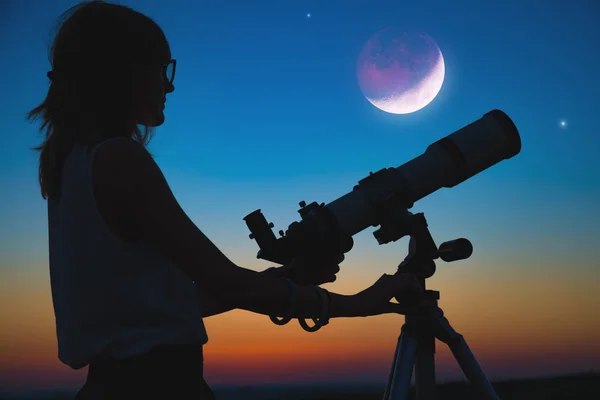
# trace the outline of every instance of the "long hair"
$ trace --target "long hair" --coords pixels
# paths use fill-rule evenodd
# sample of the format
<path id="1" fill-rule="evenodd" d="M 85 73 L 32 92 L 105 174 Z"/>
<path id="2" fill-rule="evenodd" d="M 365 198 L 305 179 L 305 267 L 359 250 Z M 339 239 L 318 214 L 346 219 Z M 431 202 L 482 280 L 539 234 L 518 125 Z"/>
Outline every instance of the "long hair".
<path id="1" fill-rule="evenodd" d="M 26 114 L 28 120 L 42 119 L 40 131 L 45 137 L 43 143 L 30 149 L 40 151 L 38 176 L 42 198 L 57 198 L 59 193 L 63 166 L 66 158 L 75 144 L 85 145 L 89 149 L 96 139 L 112 137 L 125 137 L 133 139 L 146 147 L 153 135 L 153 128 L 145 125 L 143 134 L 136 120 L 140 108 L 136 99 L 136 86 L 133 82 L 133 65 L 154 62 L 157 56 L 156 49 L 167 44 L 166 37 L 158 25 L 150 18 L 125 6 L 96 0 L 82 2 L 65 11 L 59 18 L 50 50 L 49 59 L 52 69 L 49 77 L 51 81 L 44 101 Z"/>

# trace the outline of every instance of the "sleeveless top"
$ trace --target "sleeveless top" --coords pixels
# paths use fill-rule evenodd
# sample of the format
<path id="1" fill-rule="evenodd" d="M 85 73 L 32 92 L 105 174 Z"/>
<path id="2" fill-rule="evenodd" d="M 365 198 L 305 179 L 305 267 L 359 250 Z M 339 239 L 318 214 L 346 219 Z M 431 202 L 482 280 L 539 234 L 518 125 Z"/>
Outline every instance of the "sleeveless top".
<path id="1" fill-rule="evenodd" d="M 196 296 L 194 282 L 168 259 L 143 241 L 131 241 L 123 239 L 112 233 L 101 217 L 95 202 L 92 179 L 92 160 L 100 142 L 89 152 L 85 146 L 75 145 L 64 163 L 60 197 L 55 200 L 48 199 L 49 263 L 52 299 L 55 313 L 59 360 L 74 369 L 82 368 L 98 357 L 124 358 L 146 352 L 158 344 L 171 344 L 206 343 L 208 339 L 202 318 L 201 306 Z M 108 140 L 131 140 L 120 138 L 114 138 Z"/>

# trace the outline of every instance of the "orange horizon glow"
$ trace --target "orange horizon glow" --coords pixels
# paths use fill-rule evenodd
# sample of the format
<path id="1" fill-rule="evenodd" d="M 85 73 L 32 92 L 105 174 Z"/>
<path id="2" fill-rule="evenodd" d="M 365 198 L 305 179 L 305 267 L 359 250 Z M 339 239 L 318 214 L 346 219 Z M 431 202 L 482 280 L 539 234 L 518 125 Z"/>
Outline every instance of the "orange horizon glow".
<path id="1" fill-rule="evenodd" d="M 430 288 L 441 291 L 440 304 L 452 326 L 466 338 L 468 344 L 490 379 L 585 371 L 600 366 L 600 321 L 593 317 L 600 295 L 594 290 L 595 274 L 577 276 L 563 272 L 550 274 L 551 279 L 541 279 L 533 274 L 522 274 L 518 280 L 512 279 L 515 270 L 497 269 L 488 274 L 478 273 L 469 277 L 469 284 L 463 284 L 464 274 L 458 269 L 453 271 L 441 270 L 431 279 Z M 384 315 L 366 318 L 338 318 L 316 333 L 304 332 L 295 320 L 284 326 L 276 326 L 265 316 L 241 310 L 234 311 L 204 319 L 210 340 L 204 348 L 206 380 L 215 385 L 243 385 L 343 382 L 386 382 L 404 317 L 400 315 Z M 0 320 L 5 328 L 0 333 L 0 378 L 14 387 L 29 387 L 33 383 L 43 386 L 77 387 L 84 383 L 87 367 L 76 371 L 61 364 L 57 357 L 57 347 L 49 281 L 23 272 L 16 272 L 2 282 Z M 463 374 L 446 345 L 438 341 L 436 345 L 436 365 L 438 380 L 461 379 Z M 366 280 L 354 277 L 355 266 L 350 263 L 347 276 L 342 270 L 338 282 L 325 286 L 336 293 L 352 294 L 367 286 Z M 369 280 L 375 281 L 378 275 L 371 271 Z"/>

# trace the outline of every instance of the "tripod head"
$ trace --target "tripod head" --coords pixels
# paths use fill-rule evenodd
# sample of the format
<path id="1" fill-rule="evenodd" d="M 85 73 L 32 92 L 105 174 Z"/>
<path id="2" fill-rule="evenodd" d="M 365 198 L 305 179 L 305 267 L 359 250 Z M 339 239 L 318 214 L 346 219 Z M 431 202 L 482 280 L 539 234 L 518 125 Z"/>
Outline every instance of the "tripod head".
<path id="1" fill-rule="evenodd" d="M 410 235 L 409 248 L 409 252 L 403 262 L 398 266 L 397 273 L 410 273 L 416 276 L 425 289 L 425 279 L 434 275 L 436 268 L 434 260 L 440 258 L 447 262 L 470 258 L 473 250 L 471 242 L 465 238 L 461 238 L 442 243 L 438 248 L 429 231 L 427 222 L 423 213 L 412 214 L 408 210 L 404 210 L 404 212 L 398 215 L 395 226 L 399 226 L 404 227 L 404 235 Z"/>

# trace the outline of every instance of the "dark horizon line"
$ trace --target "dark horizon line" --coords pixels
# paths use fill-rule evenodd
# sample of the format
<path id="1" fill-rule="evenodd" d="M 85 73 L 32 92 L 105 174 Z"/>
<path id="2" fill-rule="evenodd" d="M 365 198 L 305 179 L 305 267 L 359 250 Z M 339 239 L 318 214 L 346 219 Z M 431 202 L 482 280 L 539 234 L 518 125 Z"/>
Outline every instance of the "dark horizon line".
<path id="1" fill-rule="evenodd" d="M 380 389 L 385 388 L 386 380 L 379 383 L 371 382 L 317 383 L 272 384 L 257 384 L 253 385 L 235 384 L 210 384 L 211 388 L 215 391 L 231 391 L 261 389 L 274 389 L 272 390 L 293 388 L 300 389 L 342 389 L 346 388 L 367 389 Z M 586 371 L 549 375 L 544 375 L 536 377 L 511 378 L 494 380 L 490 379 L 492 384 L 520 383 L 539 381 L 597 376 L 600 378 L 600 370 L 591 368 Z M 49 389 L 12 389 L 0 388 L 0 398 L 5 398 L 5 396 L 18 396 L 28 400 L 32 395 L 51 394 L 63 394 L 77 392 L 80 388 L 72 389 L 63 388 Z M 467 379 L 463 378 L 437 382 L 436 386 L 467 383 Z"/>

